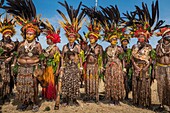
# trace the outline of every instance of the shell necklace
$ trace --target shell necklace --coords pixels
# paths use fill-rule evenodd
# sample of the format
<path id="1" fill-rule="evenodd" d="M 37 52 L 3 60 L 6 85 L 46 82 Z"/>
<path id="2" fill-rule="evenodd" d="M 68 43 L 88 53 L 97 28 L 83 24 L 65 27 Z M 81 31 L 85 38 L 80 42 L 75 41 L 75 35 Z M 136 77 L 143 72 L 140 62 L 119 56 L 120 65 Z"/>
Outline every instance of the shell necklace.
<path id="1" fill-rule="evenodd" d="M 33 56 L 32 50 L 33 50 L 36 44 L 36 41 L 35 40 L 30 43 L 29 44 L 27 40 L 25 40 L 25 48 L 27 53 L 28 51 L 28 56 L 31 57 Z"/>

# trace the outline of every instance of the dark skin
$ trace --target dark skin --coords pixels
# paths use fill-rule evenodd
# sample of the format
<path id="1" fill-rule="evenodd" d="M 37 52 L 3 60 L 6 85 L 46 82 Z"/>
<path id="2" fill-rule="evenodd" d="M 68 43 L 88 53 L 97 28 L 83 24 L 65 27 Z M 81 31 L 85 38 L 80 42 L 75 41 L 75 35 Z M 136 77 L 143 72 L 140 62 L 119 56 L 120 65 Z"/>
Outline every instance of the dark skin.
<path id="1" fill-rule="evenodd" d="M 25 65 L 30 65 L 35 64 L 39 62 L 39 56 L 42 52 L 42 48 L 40 44 L 40 43 L 37 42 L 35 46 L 35 47 L 37 51 L 37 53 L 38 55 L 31 56 L 31 57 L 27 55 L 24 55 L 20 54 L 17 60 L 19 61 L 17 62 L 24 65 L 27 64 Z M 30 43 L 36 40 L 35 38 L 37 37 L 36 34 L 36 32 L 33 32 L 29 33 L 31 32 L 26 32 L 26 36 L 25 34 L 26 38 L 26 40 L 19 45 L 18 50 L 17 52 L 20 53 L 20 51 L 23 47 L 27 46 L 25 44 L 25 41 L 29 41 L 27 42 Z"/>
<path id="2" fill-rule="evenodd" d="M 39 56 L 42 52 L 42 48 L 40 43 L 36 42 L 36 44 L 34 48 L 36 48 L 37 55 L 34 55 L 30 57 L 31 56 L 26 55 L 25 56 L 23 52 L 22 54 L 22 48 L 26 47 L 25 46 L 25 42 L 27 39 L 28 43 L 30 43 L 35 40 L 36 36 L 36 34 L 34 34 L 26 33 L 26 37 L 25 41 L 21 42 L 18 47 L 17 53 L 20 53 L 17 55 L 19 55 L 17 59 L 15 60 L 14 65 L 16 62 L 16 60 L 19 64 L 24 65 L 31 65 L 29 66 L 34 65 L 36 65 L 35 70 L 38 69 L 38 65 L 36 64 L 40 63 Z M 34 101 L 33 103 L 37 105 L 38 101 L 37 103 L 38 91 L 38 82 L 36 77 L 33 77 L 34 85 L 35 96 L 34 97 Z"/>
<path id="3" fill-rule="evenodd" d="M 141 70 L 146 71 L 148 71 L 150 64 L 151 66 L 152 60 L 153 59 L 149 59 L 149 63 L 147 63 L 147 65 L 141 69 L 141 67 L 140 69 L 134 60 L 133 56 L 132 58 L 132 63 L 135 69 L 135 72 L 139 73 Z M 153 48 L 148 44 L 147 45 L 147 41 L 146 38 L 142 35 L 140 35 L 138 39 L 138 43 L 141 43 L 139 45 L 139 49 L 144 47 L 145 45 L 149 47 L 149 48 Z M 135 48 L 135 47 L 134 45 L 132 48 L 132 52 Z"/>
<path id="4" fill-rule="evenodd" d="M 103 48 L 99 45 L 94 48 L 94 52 L 95 56 L 101 55 L 102 57 L 103 52 Z M 91 46 L 92 47 L 96 45 L 97 40 L 98 39 L 93 36 L 91 36 L 89 37 L 90 45 L 90 46 L 87 47 L 87 52 L 90 48 L 89 47 Z M 87 57 L 87 62 L 94 62 L 96 59 L 92 56 L 91 55 Z M 102 63 L 102 65 L 103 65 L 103 64 Z"/>
<path id="5" fill-rule="evenodd" d="M 55 108 L 53 109 L 59 109 L 60 95 L 59 94 L 61 91 L 61 83 L 60 80 L 56 86 L 57 94 L 58 92 L 55 103 Z M 47 55 L 44 55 L 49 58 L 53 58 L 53 56 L 54 56 L 56 52 L 60 53 L 59 48 L 56 46 L 54 46 L 49 53 L 50 54 L 43 53 Z M 52 43 L 54 42 L 50 39 L 45 40 L 47 41 L 47 43 L 49 46 L 54 44 L 56 43 Z M 60 65 L 58 65 L 55 75 L 58 76 L 59 74 L 59 69 Z"/>
<path id="6" fill-rule="evenodd" d="M 126 48 L 129 43 L 127 39 L 126 39 L 122 41 L 121 42 L 121 46 L 124 48 Z"/>
<path id="7" fill-rule="evenodd" d="M 84 54 L 87 49 L 87 42 L 83 41 L 81 41 L 80 44 L 81 48 L 84 52 Z M 80 81 L 81 83 L 80 87 L 82 88 L 83 86 L 84 77 L 82 73 Z M 82 63 L 84 63 L 83 61 Z"/>
<path id="8" fill-rule="evenodd" d="M 4 59 L 5 57 L 5 63 L 9 63 L 11 61 L 12 57 L 12 53 L 11 52 L 15 49 L 15 45 L 14 41 L 13 43 L 11 39 L 12 33 L 8 32 L 8 33 L 3 34 L 2 39 L 3 37 L 2 41 L 3 45 L 1 45 L 3 49 L 4 52 L 5 53 L 1 55 L 0 58 Z M 7 57 L 8 55 L 8 59 Z"/>
<path id="9" fill-rule="evenodd" d="M 166 32 L 168 33 L 164 34 L 164 36 L 162 36 L 162 38 L 158 41 L 158 45 L 156 47 L 156 61 L 155 63 L 156 67 L 158 67 L 169 68 L 170 62 L 170 32 Z M 163 87 L 167 87 L 169 86 L 165 86 L 168 85 L 169 81 L 169 71 L 165 71 L 165 74 L 167 75 L 162 75 L 160 70 L 159 70 L 160 68 L 155 68 L 153 72 L 154 74 L 152 76 L 157 79 L 158 83 L 158 85 L 162 84 Z M 165 103 L 161 102 L 160 101 L 160 106 L 161 110 L 163 108 L 163 104 Z M 158 89 L 158 93 L 164 92 L 164 90 L 165 90 L 167 89 L 163 89 L 159 92 L 159 91 Z M 161 80 L 165 80 L 165 84 L 163 81 Z M 170 107 L 168 104 L 169 108 L 170 108 Z M 159 89 L 161 88 L 157 88 Z M 165 77 L 167 78 L 164 78 Z"/>
<path id="10" fill-rule="evenodd" d="M 70 50 L 72 49 L 73 49 L 73 51 L 77 50 L 75 51 L 78 52 L 73 55 L 68 56 L 69 58 L 69 60 L 74 61 L 76 62 L 74 63 L 80 63 L 80 67 L 82 67 L 82 60 L 79 56 L 78 58 L 78 54 L 79 54 L 81 50 L 80 45 L 78 45 L 78 44 L 73 47 L 75 48 L 68 49 L 67 45 L 64 45 L 62 50 L 61 59 L 60 75 L 60 77 L 58 85 L 59 89 L 57 90 L 61 90 L 61 86 L 62 82 L 61 77 L 63 76 L 64 72 L 64 63 L 68 61 L 64 61 L 67 57 L 65 53 L 69 51 L 72 51 Z M 69 36 L 68 39 L 69 43 L 68 43 L 70 47 L 72 47 L 74 45 L 75 39 L 76 41 L 76 37 L 74 34 L 73 36 Z M 60 96 L 59 93 L 56 99 L 56 100 L 55 108 L 53 109 L 57 109 L 55 110 L 59 109 Z M 68 98 L 70 97 L 66 97 L 66 100 L 68 105 L 69 101 L 67 98 Z M 75 99 L 72 100 L 76 103 L 78 101 Z M 81 71 L 82 73 L 82 70 Z"/>
<path id="11" fill-rule="evenodd" d="M 128 87 L 128 77 L 127 73 L 129 72 L 129 67 L 131 67 L 130 63 L 126 62 L 126 58 L 124 59 L 125 63 L 125 67 L 127 72 L 123 74 L 125 74 L 124 80 L 126 93 L 125 99 L 128 99 L 128 95 L 130 90 L 130 87 Z M 121 46 L 123 49 L 125 53 L 127 50 L 127 46 L 129 43 L 128 39 L 125 39 L 121 41 Z"/>
<path id="12" fill-rule="evenodd" d="M 17 59 L 19 63 L 24 65 L 25 64 L 32 65 L 30 64 L 35 64 L 39 62 L 39 56 L 36 55 L 31 57 L 27 56 L 24 56 L 20 55 L 18 59 Z M 42 48 L 40 44 L 41 43 L 37 43 L 35 47 L 37 48 L 39 54 L 41 54 L 42 50 Z M 24 45 L 24 42 L 20 44 L 18 48 L 19 48 L 18 51 L 19 52 L 21 47 L 22 49 Z"/>
<path id="13" fill-rule="evenodd" d="M 161 63 L 159 64 L 169 65 L 170 63 L 170 56 L 169 58 L 170 54 L 170 47 L 169 43 L 170 45 L 170 40 L 168 40 L 163 38 L 162 46 L 161 47 L 161 43 L 157 45 L 156 50 L 157 55 L 158 59 L 157 57 L 157 62 Z"/>
<path id="14" fill-rule="evenodd" d="M 87 48 L 87 42 L 81 42 L 81 48 L 84 52 Z"/>

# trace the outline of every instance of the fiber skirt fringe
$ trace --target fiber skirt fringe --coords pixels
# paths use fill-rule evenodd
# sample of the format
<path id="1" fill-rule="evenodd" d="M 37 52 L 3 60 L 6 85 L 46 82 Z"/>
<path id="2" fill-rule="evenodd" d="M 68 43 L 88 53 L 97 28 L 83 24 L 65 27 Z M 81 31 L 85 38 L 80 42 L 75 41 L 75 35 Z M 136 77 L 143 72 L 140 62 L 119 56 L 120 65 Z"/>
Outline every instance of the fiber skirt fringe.
<path id="1" fill-rule="evenodd" d="M 69 64 L 70 63 L 66 63 L 65 69 L 64 71 L 64 75 L 62 77 L 62 95 L 65 99 L 65 97 L 69 97 L 71 99 L 77 99 L 79 97 L 80 93 L 79 89 L 80 87 L 79 83 L 80 81 L 80 71 L 77 65 L 78 64 L 73 63 Z"/>
<path id="2" fill-rule="evenodd" d="M 19 66 L 18 70 L 17 81 L 16 90 L 17 88 L 17 94 L 16 99 L 17 99 L 23 102 L 26 101 L 32 101 L 33 103 L 34 99 L 34 92 L 35 94 L 34 88 L 33 71 L 34 67 L 33 66 L 31 67 L 23 67 Z"/>

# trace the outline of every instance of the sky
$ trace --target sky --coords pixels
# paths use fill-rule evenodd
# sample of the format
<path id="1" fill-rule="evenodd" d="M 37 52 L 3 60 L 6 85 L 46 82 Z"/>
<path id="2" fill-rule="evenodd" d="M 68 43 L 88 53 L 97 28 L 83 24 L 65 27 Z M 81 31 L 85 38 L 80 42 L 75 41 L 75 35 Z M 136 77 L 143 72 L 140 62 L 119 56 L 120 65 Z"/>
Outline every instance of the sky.
<path id="1" fill-rule="evenodd" d="M 58 9 L 62 11 L 65 15 L 66 13 L 66 12 L 65 8 L 61 6 L 57 1 L 64 2 L 64 0 L 33 0 L 34 3 L 36 7 L 37 13 L 42 15 L 41 18 L 44 19 L 48 19 L 50 23 L 55 27 L 53 28 L 57 28 L 59 27 L 58 20 L 62 20 L 61 16 L 60 16 L 56 10 Z M 134 11 L 135 9 L 134 5 L 135 6 L 136 5 L 140 7 L 142 6 L 142 2 L 146 3 L 148 5 L 149 9 L 151 9 L 151 5 L 153 1 L 157 1 L 155 0 L 98 0 L 97 5 L 97 10 L 100 10 L 99 6 L 106 7 L 110 5 L 117 5 L 121 14 L 124 13 L 126 13 L 126 11 Z M 170 0 L 157 0 L 159 1 L 159 5 L 160 19 L 165 20 L 165 24 L 170 24 L 170 7 L 169 9 Z M 97 0 L 66 0 L 68 4 L 74 6 L 72 7 L 77 8 L 80 2 L 81 1 L 82 1 L 83 4 L 90 7 L 94 7 Z M 62 49 L 63 45 L 67 43 L 68 42 L 67 39 L 64 34 L 65 33 L 63 29 L 61 27 L 60 37 L 61 35 L 61 43 L 57 44 L 60 49 Z M 45 48 L 47 47 L 46 41 L 46 37 L 44 35 L 40 35 L 39 37 L 39 41 L 44 49 Z M 20 29 L 22 27 L 17 26 L 16 28 L 17 32 L 13 39 L 14 40 L 18 39 L 20 42 L 22 39 Z M 154 36 L 150 38 L 150 43 L 154 49 L 157 43 L 157 41 L 162 37 L 156 37 Z M 127 46 L 132 47 L 133 44 L 136 44 L 137 40 L 138 39 L 134 38 L 130 40 L 130 44 Z M 101 44 L 105 49 L 109 44 L 109 43 L 102 41 L 99 40 L 98 43 Z M 82 32 L 88 32 L 87 28 L 85 26 L 86 23 L 84 23 L 82 29 L 81 28 L 80 33 L 83 36 Z M 3 12 L 1 9 L 0 12 Z"/>

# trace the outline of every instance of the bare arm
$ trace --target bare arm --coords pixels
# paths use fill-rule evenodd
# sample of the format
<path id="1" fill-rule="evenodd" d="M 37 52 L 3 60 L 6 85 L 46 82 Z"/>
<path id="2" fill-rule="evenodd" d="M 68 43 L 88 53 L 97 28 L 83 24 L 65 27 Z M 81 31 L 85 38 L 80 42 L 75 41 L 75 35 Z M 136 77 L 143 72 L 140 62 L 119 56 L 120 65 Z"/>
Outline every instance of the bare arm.
<path id="1" fill-rule="evenodd" d="M 59 74 L 60 65 L 61 59 L 61 54 L 59 48 L 56 46 L 53 51 L 55 55 L 56 51 L 59 56 L 59 60 L 58 65 L 57 63 L 56 76 L 60 75 Z"/>
<path id="2" fill-rule="evenodd" d="M 39 43 L 37 43 L 38 54 L 40 54 L 38 55 L 42 54 L 43 50 L 41 44 Z M 45 68 L 44 65 L 43 61 L 40 61 L 41 67 L 41 68 Z M 37 66 L 37 68 L 38 68 L 38 67 Z"/>
<path id="3" fill-rule="evenodd" d="M 160 44 L 158 44 L 156 48 L 156 54 L 158 57 L 162 57 L 164 55 L 161 50 L 160 48 Z"/>

